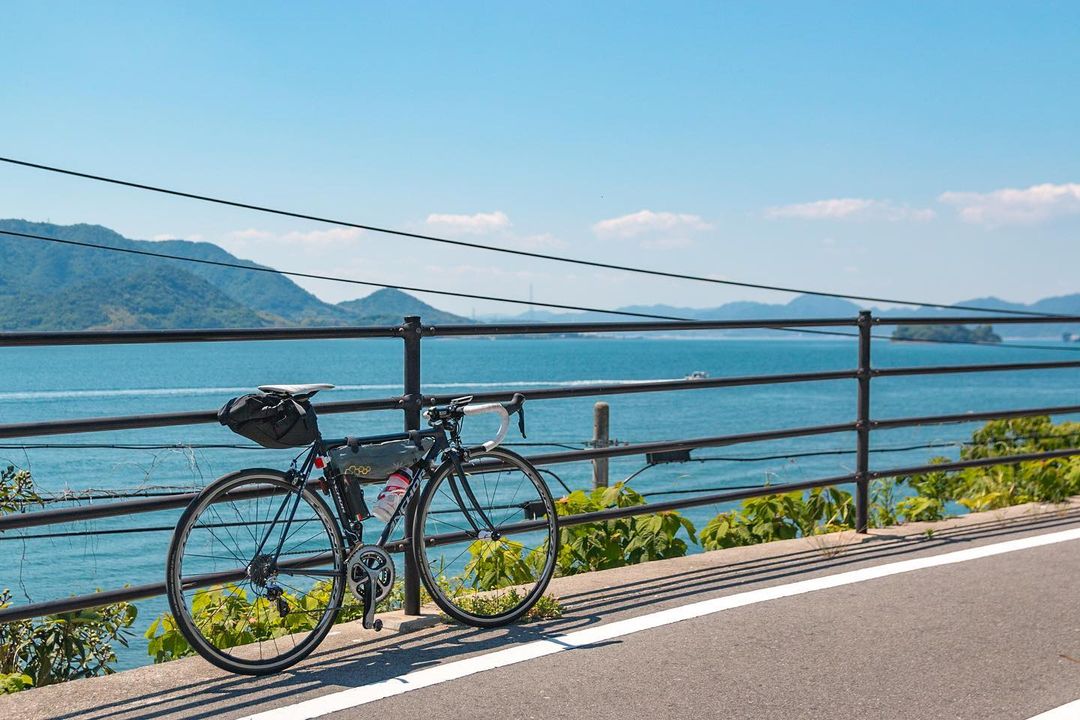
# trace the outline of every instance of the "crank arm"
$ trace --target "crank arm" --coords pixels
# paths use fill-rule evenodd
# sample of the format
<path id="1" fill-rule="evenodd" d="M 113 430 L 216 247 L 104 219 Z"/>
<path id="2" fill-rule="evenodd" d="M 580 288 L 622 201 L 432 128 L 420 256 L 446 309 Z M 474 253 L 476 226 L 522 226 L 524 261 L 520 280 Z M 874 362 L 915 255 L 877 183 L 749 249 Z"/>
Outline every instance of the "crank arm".
<path id="1" fill-rule="evenodd" d="M 379 631 L 382 629 L 382 621 L 375 618 L 375 612 L 377 603 L 375 599 L 376 593 L 375 580 L 371 573 L 367 573 L 364 578 L 365 596 L 367 598 L 364 604 L 364 612 L 362 622 L 364 628 Z"/>

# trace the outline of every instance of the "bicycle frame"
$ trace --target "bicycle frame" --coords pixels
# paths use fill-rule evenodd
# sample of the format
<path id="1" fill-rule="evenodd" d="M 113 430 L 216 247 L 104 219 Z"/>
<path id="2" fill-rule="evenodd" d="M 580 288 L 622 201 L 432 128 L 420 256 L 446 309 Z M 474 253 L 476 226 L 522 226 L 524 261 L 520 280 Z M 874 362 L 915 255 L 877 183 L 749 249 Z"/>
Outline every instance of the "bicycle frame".
<path id="1" fill-rule="evenodd" d="M 473 492 L 462 466 L 462 454 L 449 438 L 445 427 L 439 426 L 428 430 L 369 436 L 352 439 L 362 445 L 399 440 L 433 438 L 435 442 L 422 459 L 412 466 L 413 477 L 393 514 L 386 523 L 376 543 L 380 547 L 385 546 L 422 485 L 421 476 L 431 478 L 439 454 L 446 453 L 456 469 L 449 484 L 455 500 L 478 537 L 484 537 L 482 527 L 490 529 L 492 525 Z M 317 458 L 324 457 L 333 449 L 349 444 L 349 437 L 326 441 L 320 436 L 307 452 L 298 470 L 295 460 L 289 474 L 297 492 L 286 495 L 261 540 L 255 555 L 262 554 L 271 534 L 292 500 L 284 527 L 272 556 L 275 567 L 284 542 L 299 506 L 301 489 L 308 484 Z M 338 525 L 350 549 L 362 542 L 362 520 L 353 517 L 344 497 L 344 476 L 328 466 L 323 469 L 323 483 L 333 500 Z M 341 576 L 343 571 L 305 569 L 303 574 L 329 577 Z M 470 509 L 458 488 L 459 482 L 470 505 Z M 479 525 L 473 518 L 473 511 L 479 516 Z M 278 567 L 279 571 L 288 573 L 287 569 Z"/>

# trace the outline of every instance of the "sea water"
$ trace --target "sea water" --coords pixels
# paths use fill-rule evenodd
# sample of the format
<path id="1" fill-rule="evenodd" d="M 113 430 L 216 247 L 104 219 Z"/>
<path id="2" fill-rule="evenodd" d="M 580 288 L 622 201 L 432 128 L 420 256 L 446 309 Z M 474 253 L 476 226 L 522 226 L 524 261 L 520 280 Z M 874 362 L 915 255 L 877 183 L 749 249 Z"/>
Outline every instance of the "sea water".
<path id="1" fill-rule="evenodd" d="M 260 384 L 326 382 L 338 386 L 317 396 L 319 401 L 388 397 L 402 393 L 402 345 L 390 339 L 26 348 L 0 348 L 0 424 L 213 409 Z M 433 339 L 422 344 L 422 375 L 425 394 L 462 394 L 499 389 L 529 393 L 530 388 L 680 379 L 697 370 L 719 377 L 854 369 L 857 345 L 847 340 L 561 337 Z M 623 443 L 693 438 L 854 421 L 856 406 L 856 381 L 836 381 L 604 396 L 526 403 L 528 443 L 553 443 L 581 448 L 592 436 L 594 402 L 610 403 L 612 439 Z M 286 468 L 294 453 L 241 447 L 192 448 L 188 445 L 248 445 L 216 423 L 0 441 L 0 461 L 30 470 L 41 492 L 94 489 L 122 493 L 148 488 L 195 489 L 230 471 L 247 467 Z M 17 604 L 164 580 L 164 556 L 178 510 L 0 533 L 0 588 L 10 588 Z M 854 468 L 853 453 L 747 462 L 747 458 L 824 450 L 852 451 L 853 432 L 692 451 L 695 462 L 646 466 L 643 456 L 611 459 L 611 482 L 636 474 L 631 486 L 645 494 L 684 489 L 711 492 L 738 486 L 787 483 L 850 473 Z M 1065 370 L 880 378 L 873 381 L 872 410 L 875 419 L 1027 407 L 1080 404 L 1080 370 Z M 1076 359 L 1058 343 L 1046 343 L 1047 351 L 984 346 L 900 344 L 875 343 L 874 365 L 880 367 Z M 886 430 L 873 434 L 872 468 L 920 464 L 935 454 L 956 458 L 958 447 L 888 451 L 903 446 L 964 441 L 979 423 Z M 327 437 L 394 432 L 402 427 L 401 411 L 322 415 L 320 425 Z M 142 632 L 167 607 L 163 597 L 138 602 L 139 617 L 130 649 L 120 649 L 120 668 L 148 663 Z M 591 462 L 548 466 L 553 495 L 591 486 Z M 494 417 L 469 418 L 465 439 L 480 442 L 495 430 Z M 699 528 L 728 504 L 689 509 L 684 512 Z M 150 527 L 148 532 L 42 537 L 36 535 Z M 115 449 L 114 444 L 165 446 L 151 449 Z M 560 449 L 530 446 L 516 448 L 526 454 Z M 522 442 L 513 428 L 507 442 Z M 672 499 L 676 495 L 650 495 L 651 500 Z"/>

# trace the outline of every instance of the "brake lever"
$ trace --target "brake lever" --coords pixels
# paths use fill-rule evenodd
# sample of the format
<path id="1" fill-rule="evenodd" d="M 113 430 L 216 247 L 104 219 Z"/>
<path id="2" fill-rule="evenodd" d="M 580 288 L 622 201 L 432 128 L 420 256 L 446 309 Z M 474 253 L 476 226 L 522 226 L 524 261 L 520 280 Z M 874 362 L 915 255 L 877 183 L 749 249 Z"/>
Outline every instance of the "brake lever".
<path id="1" fill-rule="evenodd" d="M 522 438 L 526 438 L 525 423 L 524 405 L 522 404 L 518 410 L 519 418 L 518 423 L 519 431 L 522 437 Z"/>

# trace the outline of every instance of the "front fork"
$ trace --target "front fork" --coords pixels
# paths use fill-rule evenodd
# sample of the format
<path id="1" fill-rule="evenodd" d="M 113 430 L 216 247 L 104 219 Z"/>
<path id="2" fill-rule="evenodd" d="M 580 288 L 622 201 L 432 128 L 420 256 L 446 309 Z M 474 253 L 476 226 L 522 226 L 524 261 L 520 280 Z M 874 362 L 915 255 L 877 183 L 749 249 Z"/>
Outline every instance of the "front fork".
<path id="1" fill-rule="evenodd" d="M 449 455 L 455 471 L 448 478 L 452 494 L 476 535 L 477 539 L 498 539 L 499 535 L 474 494 L 463 467 L 461 451 L 452 450 Z M 481 522 L 484 529 L 475 521 L 464 501 L 458 488 L 459 481 Z"/>

